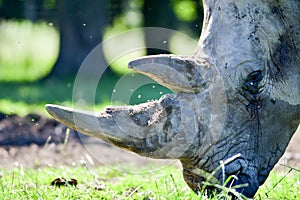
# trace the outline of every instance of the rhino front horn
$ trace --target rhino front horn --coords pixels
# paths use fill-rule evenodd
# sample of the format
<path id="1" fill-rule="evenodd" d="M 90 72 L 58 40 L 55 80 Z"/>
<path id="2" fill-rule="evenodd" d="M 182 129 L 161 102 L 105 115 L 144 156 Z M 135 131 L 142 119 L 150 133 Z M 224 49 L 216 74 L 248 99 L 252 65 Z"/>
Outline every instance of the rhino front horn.
<path id="1" fill-rule="evenodd" d="M 199 153 L 199 148 L 205 148 L 205 146 L 199 147 L 200 139 L 201 141 L 197 119 L 197 109 L 195 109 L 198 99 L 192 98 L 183 98 L 189 94 L 171 94 L 163 96 L 160 100 L 133 106 L 115 107 L 107 107 L 104 112 L 99 113 L 87 112 L 55 105 L 46 105 L 47 111 L 58 121 L 73 129 L 90 136 L 99 138 L 107 142 L 134 152 L 140 155 L 155 158 L 180 159 L 185 159 Z"/>

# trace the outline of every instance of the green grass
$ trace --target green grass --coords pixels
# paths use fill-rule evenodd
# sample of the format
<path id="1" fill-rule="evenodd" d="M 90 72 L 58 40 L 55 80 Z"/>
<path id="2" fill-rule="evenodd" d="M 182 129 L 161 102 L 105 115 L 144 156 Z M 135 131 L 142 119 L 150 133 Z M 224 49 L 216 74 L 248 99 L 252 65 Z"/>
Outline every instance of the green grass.
<path id="1" fill-rule="evenodd" d="M 72 80 L 48 80 L 50 81 L 27 83 L 0 83 L 0 111 L 7 114 L 14 114 L 25 115 L 29 113 L 35 113 L 44 114 L 46 113 L 44 107 L 45 103 L 56 103 L 66 105 L 72 105 L 72 88 L 70 85 L 72 84 Z"/>
<path id="2" fill-rule="evenodd" d="M 116 168 L 104 167 L 93 168 L 79 167 L 65 167 L 32 169 L 24 169 L 20 166 L 13 169 L 5 170 L 1 170 L 0 187 L 0 198 L 3 199 L 219 199 L 227 195 L 213 197 L 209 198 L 204 196 L 198 196 L 192 192 L 183 180 L 181 170 L 172 166 L 167 167 L 156 171 L 152 171 L 145 168 L 144 173 L 133 174 L 129 172 L 132 166 L 125 167 L 121 166 L 122 170 L 116 170 Z M 299 172 L 294 171 L 286 176 L 277 172 L 272 172 L 270 176 L 258 192 L 255 199 L 270 199 L 274 200 L 279 199 L 300 199 L 300 177 Z M 59 187 L 51 186 L 51 182 L 58 177 L 73 178 L 78 181 L 77 187 L 69 186 L 65 186 Z"/>
<path id="3" fill-rule="evenodd" d="M 50 168 L 46 168 L 34 170 L 33 169 L 23 170 L 21 167 L 10 170 L 3 171 L 3 174 L 0 180 L 0 190 L 2 195 L 1 199 L 180 199 L 192 199 L 197 197 L 187 186 L 182 179 L 180 170 L 173 168 L 166 168 L 160 171 L 153 172 L 149 171 L 145 173 L 135 174 L 115 170 L 107 167 L 95 168 L 87 170 L 85 167 L 78 167 L 70 168 L 66 167 Z M 50 182 L 59 177 L 70 178 L 74 178 L 79 182 L 76 188 L 72 186 L 66 187 L 57 187 L 51 186 Z M 179 180 L 181 181 L 174 182 L 174 180 Z"/>
<path id="4" fill-rule="evenodd" d="M 0 83 L 0 112 L 8 114 L 17 114 L 23 116 L 29 113 L 33 113 L 46 114 L 44 106 L 48 103 L 63 105 L 68 106 L 73 106 L 72 100 L 74 79 L 70 78 L 65 79 L 53 79 L 44 81 L 29 83 Z M 102 108 L 102 105 L 110 104 L 110 96 L 113 86 L 115 80 L 114 78 L 102 80 L 102 86 L 99 86 L 99 90 L 102 94 L 97 96 L 96 105 L 98 109 Z M 88 88 L 85 90 L 88 91 Z"/>
<path id="5" fill-rule="evenodd" d="M 259 190 L 257 194 L 255 199 L 264 200 L 264 199 L 277 200 L 291 200 L 300 199 L 300 172 L 297 168 L 293 170 L 288 170 L 288 172 L 280 172 L 272 171 L 266 182 L 264 184 Z"/>
<path id="6" fill-rule="evenodd" d="M 50 25 L 44 22 L 36 23 L 34 24 L 28 21 L 0 21 L 0 81 L 13 81 L 17 82 L 38 80 L 48 74 L 51 70 L 58 56 L 59 36 L 56 30 Z"/>

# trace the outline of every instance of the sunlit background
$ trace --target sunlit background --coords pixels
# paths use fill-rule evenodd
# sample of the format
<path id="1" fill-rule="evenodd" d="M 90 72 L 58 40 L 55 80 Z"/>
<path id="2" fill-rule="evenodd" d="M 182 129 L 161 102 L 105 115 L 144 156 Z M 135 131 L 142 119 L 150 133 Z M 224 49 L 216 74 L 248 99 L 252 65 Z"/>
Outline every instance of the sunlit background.
<path id="1" fill-rule="evenodd" d="M 114 94 L 119 92 L 115 88 L 121 77 L 128 73 L 127 64 L 132 59 L 151 54 L 170 53 L 189 55 L 193 52 L 197 40 L 201 32 L 202 12 L 202 1 L 190 0 L 106 0 L 102 1 L 94 0 L 85 1 L 81 0 L 72 1 L 62 0 L 0 0 L 0 112 L 7 114 L 14 114 L 25 115 L 32 112 L 44 114 L 44 104 L 52 103 L 71 106 L 74 80 L 82 62 L 91 50 L 103 41 L 108 41 L 103 46 L 104 61 L 99 68 L 108 66 L 100 80 L 95 101 L 96 107 L 100 109 L 115 102 L 119 104 L 134 104 L 155 99 L 171 91 L 155 83 L 150 83 L 131 91 L 126 92 L 131 92 L 130 102 L 122 102 L 122 94 Z M 172 34 L 159 37 L 167 50 L 145 48 L 126 52 L 126 47 L 147 46 L 155 36 L 146 34 L 141 27 L 159 27 L 178 31 Z M 122 40 L 118 39 L 118 34 L 122 34 Z M 126 84 L 130 85 L 130 80 Z"/>
<path id="2" fill-rule="evenodd" d="M 111 160 L 121 165 L 119 169 L 127 169 L 132 172 L 133 168 L 129 164 L 134 163 L 134 157 L 128 157 L 120 150 L 114 151 L 112 147 L 99 141 L 85 142 L 80 135 L 80 142 L 85 148 L 78 144 L 77 134 L 50 119 L 44 108 L 45 104 L 50 103 L 100 111 L 107 105 L 137 104 L 157 99 L 171 91 L 154 82 L 149 78 L 133 73 L 126 68 L 130 60 L 147 55 L 171 53 L 183 55 L 191 55 L 195 49 L 201 30 L 203 11 L 201 0 L 0 0 L 0 130 L 1 134 L 0 159 L 0 178 L 1 196 L 28 198 L 48 199 L 52 193 L 58 200 L 62 194 L 67 198 L 90 198 L 96 193 L 101 196 L 105 191 L 109 194 L 107 198 L 120 192 L 121 198 L 131 199 L 125 194 L 128 189 L 135 188 L 134 195 L 145 195 L 143 199 L 151 199 L 152 194 L 143 191 L 152 192 L 156 199 L 172 199 L 176 198 L 189 199 L 198 198 L 183 181 L 181 169 L 173 168 L 165 168 L 162 173 L 151 172 L 148 176 L 134 176 L 131 172 L 127 174 L 110 167 Z M 258 193 L 257 198 L 298 199 L 300 188 L 299 170 L 290 166 L 299 166 L 299 137 L 295 135 L 293 141 L 280 162 L 286 164 L 275 168 L 285 168 L 290 171 L 283 175 L 275 171 Z M 84 74 L 85 80 L 78 95 L 83 97 L 81 101 L 73 101 L 73 93 L 78 71 L 85 59 L 93 49 L 99 45 L 102 47 L 101 62 L 95 63 L 95 67 L 106 69 L 98 82 L 96 91 L 91 92 L 90 83 L 94 72 Z M 50 188 L 50 180 L 57 178 L 58 174 L 62 177 L 74 177 L 83 183 L 78 189 L 60 190 Z M 81 167 L 72 169 L 61 167 L 24 172 L 23 165 L 36 167 L 53 166 L 57 166 L 62 163 Z M 100 192 L 97 185 L 93 191 L 96 172 L 107 185 L 107 189 Z M 143 27 L 156 27 L 174 31 L 149 35 Z M 95 166 L 102 166 L 93 172 L 84 164 L 99 161 Z M 87 96 L 95 92 L 95 100 L 86 101 L 83 96 Z M 96 153 L 99 157 L 89 157 L 87 151 Z M 154 43 L 162 48 L 146 48 Z M 7 171 L 3 171 L 3 167 L 14 167 Z M 143 171 L 141 167 L 137 164 L 137 169 Z M 73 192 L 81 196 L 72 196 Z M 150 190 L 146 185 L 152 184 Z M 138 164 L 142 160 L 135 160 Z M 86 191 L 86 196 L 81 195 Z"/>

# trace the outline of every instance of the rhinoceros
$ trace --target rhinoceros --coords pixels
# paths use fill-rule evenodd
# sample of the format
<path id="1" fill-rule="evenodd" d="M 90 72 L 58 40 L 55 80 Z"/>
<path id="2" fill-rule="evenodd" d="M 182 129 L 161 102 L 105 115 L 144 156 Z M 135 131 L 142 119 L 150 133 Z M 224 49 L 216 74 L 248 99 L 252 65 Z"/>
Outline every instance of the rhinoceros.
<path id="1" fill-rule="evenodd" d="M 137 105 L 108 107 L 103 111 L 96 114 L 55 105 L 46 105 L 47 111 L 56 119 L 62 123 L 87 135 L 99 138 L 105 141 L 143 156 L 161 159 L 178 159 L 182 164 L 184 180 L 193 191 L 198 192 L 204 187 L 203 183 L 213 174 L 214 181 L 222 183 L 229 177 L 235 177 L 230 184 L 237 186 L 236 191 L 248 197 L 253 197 L 258 189 L 265 181 L 272 169 L 284 152 L 293 134 L 296 130 L 300 122 L 300 0 L 203 0 L 204 10 L 204 18 L 202 31 L 197 48 L 192 56 L 166 55 L 147 56 L 132 61 L 128 64 L 130 69 L 148 76 L 175 92 L 163 96 L 158 100 Z"/>

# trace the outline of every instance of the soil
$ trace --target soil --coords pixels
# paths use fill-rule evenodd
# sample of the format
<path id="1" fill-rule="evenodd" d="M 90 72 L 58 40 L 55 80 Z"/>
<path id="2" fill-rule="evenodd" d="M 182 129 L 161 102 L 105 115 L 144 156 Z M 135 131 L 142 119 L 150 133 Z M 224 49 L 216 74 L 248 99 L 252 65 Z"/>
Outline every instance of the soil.
<path id="1" fill-rule="evenodd" d="M 0 113 L 0 168 L 10 168 L 20 166 L 27 168 L 37 168 L 39 167 L 68 165 L 68 166 L 91 165 L 97 166 L 104 165 L 113 165 L 123 163 L 137 165 L 154 165 L 178 164 L 178 162 L 167 160 L 155 160 L 141 157 L 133 153 L 126 151 L 103 142 L 100 140 L 87 137 L 67 128 L 53 119 L 38 115 L 32 114 L 22 117 L 15 115 L 6 115 Z M 284 155 L 276 166 L 277 169 L 282 168 L 282 164 L 294 167 L 300 167 L 300 131 L 299 129 L 292 139 Z"/>
<path id="2" fill-rule="evenodd" d="M 164 166 L 170 164 L 174 164 L 174 161 L 166 160 L 156 160 L 139 156 L 131 152 L 123 150 L 112 145 L 106 143 L 98 139 L 88 137 L 78 133 L 70 129 L 50 118 L 35 114 L 30 114 L 24 117 L 22 117 L 15 115 L 7 115 L 0 113 L 0 168 L 11 168 L 21 166 L 25 168 L 30 168 L 68 166 L 95 165 L 93 166 L 108 165 L 113 166 L 125 163 L 131 165 L 147 165 Z"/>

